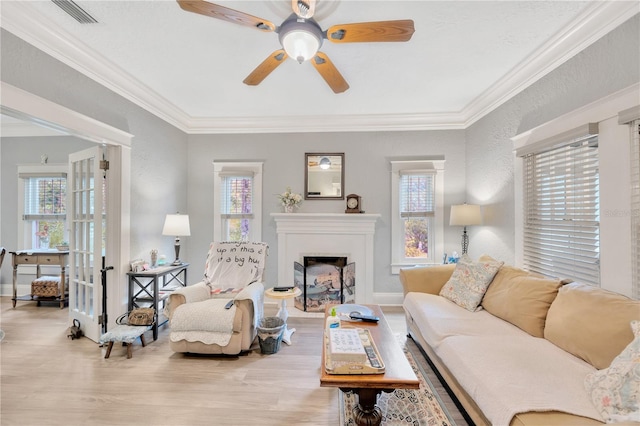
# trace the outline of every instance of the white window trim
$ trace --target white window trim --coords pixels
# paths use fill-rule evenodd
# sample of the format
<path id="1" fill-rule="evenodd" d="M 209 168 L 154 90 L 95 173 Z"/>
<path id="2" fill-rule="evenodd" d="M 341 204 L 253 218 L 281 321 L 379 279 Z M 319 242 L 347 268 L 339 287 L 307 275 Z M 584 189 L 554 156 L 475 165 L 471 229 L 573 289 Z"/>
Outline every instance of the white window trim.
<path id="1" fill-rule="evenodd" d="M 27 174 L 50 173 L 55 174 L 68 172 L 68 164 L 52 163 L 48 164 L 18 164 L 18 175 L 23 174 Z M 18 213 L 17 218 L 18 242 L 19 246 L 24 248 L 25 240 L 25 226 L 23 218 L 25 213 L 24 209 L 25 197 L 24 179 L 18 179 Z"/>
<path id="2" fill-rule="evenodd" d="M 262 241 L 262 194 L 263 162 L 243 162 L 213 161 L 214 171 L 214 230 L 213 241 L 222 241 L 223 230 L 222 229 L 223 225 L 222 216 L 220 212 L 221 208 L 220 194 L 222 182 L 221 173 L 235 172 L 249 172 L 253 173 L 253 188 L 252 205 L 254 217 L 251 230 L 252 240 L 257 242 Z"/>
<path id="3" fill-rule="evenodd" d="M 391 257 L 391 274 L 398 274 L 401 268 L 411 267 L 419 265 L 436 264 L 444 252 L 444 170 L 445 160 L 428 160 L 411 160 L 391 161 Z M 400 176 L 400 170 L 420 170 L 435 171 L 435 205 L 434 230 L 432 237 L 434 241 L 430 242 L 431 257 L 410 262 L 404 262 L 402 239 L 402 220 L 400 216 L 399 194 Z"/>
<path id="4" fill-rule="evenodd" d="M 640 89 L 640 82 L 577 109 L 532 129 L 521 133 L 511 138 L 514 149 L 514 188 L 522 188 L 523 182 L 523 160 L 515 155 L 515 151 L 528 145 L 537 143 L 576 128 L 587 123 L 599 123 L 600 129 L 600 148 L 605 144 L 620 145 L 616 142 L 623 140 L 614 135 L 625 133 L 629 135 L 628 129 L 620 127 L 615 129 L 611 125 L 613 120 L 617 121 L 618 112 L 638 106 L 638 93 Z M 630 296 L 631 286 L 626 285 L 631 282 L 631 272 L 628 266 L 630 260 L 623 262 L 607 248 L 601 252 L 601 277 L 610 277 L 613 270 L 619 278 L 615 280 L 605 279 L 601 280 L 601 287 Z M 514 214 L 515 230 L 515 266 L 523 266 L 523 192 L 516 189 Z M 615 246 L 619 250 L 630 252 L 626 247 L 620 247 L 620 239 L 606 231 L 603 232 L 603 221 L 601 217 L 601 233 L 600 238 L 601 248 Z M 625 233 L 630 228 L 630 224 L 621 227 L 617 232 L 621 234 Z M 601 211 L 611 208 L 605 203 L 601 203 Z"/>

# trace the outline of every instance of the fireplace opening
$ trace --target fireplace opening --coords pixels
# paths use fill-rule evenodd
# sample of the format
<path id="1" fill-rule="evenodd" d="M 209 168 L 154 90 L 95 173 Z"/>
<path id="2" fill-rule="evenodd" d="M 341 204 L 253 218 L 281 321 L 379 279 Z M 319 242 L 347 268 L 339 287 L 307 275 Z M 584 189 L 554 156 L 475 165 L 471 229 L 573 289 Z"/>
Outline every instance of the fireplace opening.
<path id="1" fill-rule="evenodd" d="M 301 295 L 295 298 L 294 303 L 295 307 L 306 312 L 324 312 L 326 304 L 355 303 L 355 263 L 347 263 L 347 257 L 329 256 L 303 256 L 303 263 L 294 262 L 294 285 L 301 289 Z"/>

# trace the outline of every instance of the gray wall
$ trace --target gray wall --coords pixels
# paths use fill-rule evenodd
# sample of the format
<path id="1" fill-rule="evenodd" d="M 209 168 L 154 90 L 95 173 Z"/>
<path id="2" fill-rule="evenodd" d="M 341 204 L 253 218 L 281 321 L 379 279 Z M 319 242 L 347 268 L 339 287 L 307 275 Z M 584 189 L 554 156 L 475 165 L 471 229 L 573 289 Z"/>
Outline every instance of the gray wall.
<path id="1" fill-rule="evenodd" d="M 1 70 L 2 80 L 135 135 L 132 151 L 131 255 L 147 258 L 151 247 L 171 255 L 172 240 L 160 235 L 165 214 L 177 211 L 190 213 L 193 236 L 184 239 L 181 257 L 192 262 L 190 282 L 199 276 L 208 244 L 212 238 L 213 193 L 211 160 L 264 160 L 264 183 L 263 238 L 276 249 L 275 228 L 269 214 L 279 210 L 275 195 L 289 185 L 296 191 L 302 191 L 304 152 L 323 150 L 346 153 L 346 193 L 354 192 L 363 196 L 363 207 L 368 213 L 382 213 L 375 240 L 376 277 L 375 292 L 400 291 L 397 278 L 389 273 L 390 254 L 389 159 L 442 155 L 446 158 L 445 185 L 445 223 L 450 205 L 468 201 L 485 205 L 485 226 L 470 229 L 470 254 L 474 257 L 486 252 L 510 263 L 514 261 L 514 192 L 513 157 L 510 137 L 640 80 L 639 75 L 639 20 L 637 16 L 632 19 L 496 110 L 464 131 L 386 132 L 362 133 L 231 135 L 187 135 L 3 30 L 1 36 L 2 59 Z M 300 211 L 340 212 L 345 208 L 342 201 L 306 201 Z M 445 250 L 450 251 L 459 247 L 459 229 L 445 228 Z M 276 283 L 276 251 L 272 250 L 268 265 L 267 280 Z M 3 226 L 0 242 L 11 229 Z M 4 207 L 4 180 L 2 188 Z"/>
<path id="2" fill-rule="evenodd" d="M 390 160 L 432 156 L 444 156 L 446 161 L 444 174 L 445 214 L 448 218 L 450 204 L 465 202 L 465 158 L 464 131 L 452 131 L 332 133 L 242 135 L 190 135 L 189 140 L 189 161 L 188 195 L 191 226 L 199 231 L 187 239 L 191 253 L 202 253 L 197 265 L 203 264 L 209 244 L 213 238 L 213 160 L 264 161 L 262 234 L 264 241 L 272 247 L 268 260 L 266 277 L 269 283 L 277 283 L 277 240 L 275 224 L 269 214 L 282 211 L 275 194 L 281 193 L 288 185 L 296 192 L 303 193 L 305 152 L 345 152 L 345 193 L 356 193 L 362 196 L 362 203 L 364 211 L 383 215 L 377 225 L 374 246 L 375 272 L 374 292 L 400 292 L 401 288 L 397 275 L 391 275 L 390 226 L 390 209 L 391 187 Z M 299 212 L 325 212 L 342 213 L 345 208 L 345 200 L 304 200 Z M 445 251 L 460 250 L 460 230 L 447 228 L 445 235 Z"/>
<path id="3" fill-rule="evenodd" d="M 471 126 L 466 130 L 467 162 L 466 186 L 469 200 L 484 206 L 485 219 L 484 226 L 471 237 L 470 247 L 475 250 L 480 244 L 488 254 L 510 263 L 514 263 L 514 194 L 521 189 L 514 187 L 514 163 L 513 144 L 509 138 L 640 81 L 640 16 L 637 15 L 516 96 Z M 620 161 L 628 161 L 625 149 L 620 149 Z"/>
<path id="4" fill-rule="evenodd" d="M 173 238 L 161 236 L 165 214 L 186 211 L 187 203 L 187 138 L 186 134 L 99 84 L 2 29 L 0 35 L 0 43 L 2 59 L 0 73 L 3 81 L 134 135 L 131 152 L 131 257 L 148 259 L 150 249 L 155 248 L 173 257 Z M 0 241 L 11 241 L 15 226 L 7 227 L 2 224 Z M 2 266 L 4 284 L 6 270 L 10 269 L 10 260 Z M 3 179 L 2 184 L 2 206 L 5 207 L 5 183 Z M 8 155 L 3 146 L 0 151 L 4 161 Z M 181 256 L 188 258 L 188 247 L 184 247 Z"/>

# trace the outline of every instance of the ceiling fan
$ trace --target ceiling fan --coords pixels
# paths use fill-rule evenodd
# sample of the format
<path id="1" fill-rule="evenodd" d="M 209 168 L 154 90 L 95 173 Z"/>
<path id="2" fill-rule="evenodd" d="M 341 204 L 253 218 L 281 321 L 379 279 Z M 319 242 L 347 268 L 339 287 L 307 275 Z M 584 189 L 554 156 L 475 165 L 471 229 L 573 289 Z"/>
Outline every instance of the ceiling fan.
<path id="1" fill-rule="evenodd" d="M 399 20 L 357 23 L 334 25 L 323 31 L 313 17 L 317 0 L 292 0 L 293 13 L 278 26 L 267 20 L 202 0 L 176 0 L 183 10 L 223 20 L 267 32 L 274 32 L 278 34 L 282 48 L 275 51 L 247 76 L 243 82 L 248 85 L 258 85 L 276 68 L 290 56 L 300 63 L 309 60 L 323 78 L 336 94 L 348 90 L 349 85 L 327 56 L 319 50 L 324 39 L 337 43 L 378 42 L 404 42 L 410 40 L 414 32 L 414 22 L 410 20 Z"/>

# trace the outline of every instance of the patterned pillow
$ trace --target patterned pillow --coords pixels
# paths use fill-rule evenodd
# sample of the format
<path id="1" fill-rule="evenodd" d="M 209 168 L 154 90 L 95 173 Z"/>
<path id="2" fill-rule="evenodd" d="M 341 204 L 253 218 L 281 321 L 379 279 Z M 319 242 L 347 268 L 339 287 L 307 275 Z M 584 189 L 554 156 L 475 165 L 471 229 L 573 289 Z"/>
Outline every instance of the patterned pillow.
<path id="1" fill-rule="evenodd" d="M 589 374 L 585 379 L 585 386 L 593 403 L 607 423 L 626 421 L 640 421 L 640 321 L 634 320 L 631 325 L 635 338 L 613 361 L 609 367 Z"/>
<path id="2" fill-rule="evenodd" d="M 465 254 L 460 259 L 457 264 L 451 277 L 443 287 L 439 294 L 471 312 L 476 311 L 486 291 L 496 274 L 503 264 L 503 262 L 492 260 L 486 260 L 474 262 Z"/>

